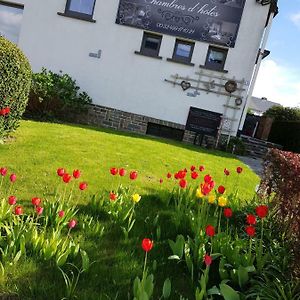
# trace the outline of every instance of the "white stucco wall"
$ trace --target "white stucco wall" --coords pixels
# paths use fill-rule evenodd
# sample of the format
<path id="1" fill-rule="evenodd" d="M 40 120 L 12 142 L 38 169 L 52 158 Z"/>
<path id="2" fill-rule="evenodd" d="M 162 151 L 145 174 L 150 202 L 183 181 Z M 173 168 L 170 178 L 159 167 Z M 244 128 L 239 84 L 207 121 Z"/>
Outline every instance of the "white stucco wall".
<path id="1" fill-rule="evenodd" d="M 97 0 L 94 15 L 95 23 L 59 16 L 56 12 L 64 12 L 66 1 L 58 0 L 24 0 L 15 2 L 25 5 L 19 44 L 29 58 L 34 71 L 40 71 L 42 67 L 57 71 L 62 70 L 75 78 L 82 89 L 88 92 L 95 104 L 112 107 L 122 110 L 182 124 L 186 123 L 190 106 L 218 112 L 223 114 L 226 97 L 203 92 L 195 98 L 189 97 L 178 86 L 174 88 L 171 84 L 164 82 L 165 77 L 170 79 L 170 75 L 175 74 L 195 78 L 195 72 L 200 70 L 199 65 L 204 65 L 209 44 L 202 42 L 196 42 L 192 59 L 193 67 L 165 61 L 172 57 L 175 40 L 174 36 L 164 35 L 160 51 L 161 60 L 134 54 L 135 51 L 140 49 L 143 34 L 142 30 L 115 24 L 119 0 Z M 241 22 L 235 48 L 230 48 L 224 68 L 230 72 L 224 76 L 239 80 L 243 79 L 250 81 L 268 12 L 270 6 L 262 6 L 251 0 L 247 0 Z M 96 52 L 102 50 L 101 60 L 89 57 L 89 52 Z M 208 71 L 206 72 L 220 76 L 220 72 Z M 236 116 L 239 120 L 242 110 L 239 110 Z M 237 130 L 238 122 L 235 122 L 233 130 Z M 242 96 L 246 99 L 246 91 Z"/>

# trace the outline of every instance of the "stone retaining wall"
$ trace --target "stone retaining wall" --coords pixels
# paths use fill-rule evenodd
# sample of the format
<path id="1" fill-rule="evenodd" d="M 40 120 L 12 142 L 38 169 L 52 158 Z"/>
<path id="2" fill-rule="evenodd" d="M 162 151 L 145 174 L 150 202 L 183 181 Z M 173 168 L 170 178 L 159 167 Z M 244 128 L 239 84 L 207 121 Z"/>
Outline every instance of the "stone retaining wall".
<path id="1" fill-rule="evenodd" d="M 99 126 L 124 131 L 128 131 L 136 133 L 145 135 L 147 131 L 148 122 L 166 126 L 173 128 L 179 129 L 184 131 L 183 142 L 190 143 L 194 143 L 195 139 L 195 133 L 190 131 L 185 130 L 185 126 L 181 124 L 176 123 L 153 118 L 123 111 L 112 108 L 91 104 L 93 105 L 89 105 L 87 112 L 79 115 L 69 115 L 69 118 L 73 121 L 80 123 L 91 125 Z M 207 139 L 204 139 L 204 146 L 206 142 L 207 144 Z"/>

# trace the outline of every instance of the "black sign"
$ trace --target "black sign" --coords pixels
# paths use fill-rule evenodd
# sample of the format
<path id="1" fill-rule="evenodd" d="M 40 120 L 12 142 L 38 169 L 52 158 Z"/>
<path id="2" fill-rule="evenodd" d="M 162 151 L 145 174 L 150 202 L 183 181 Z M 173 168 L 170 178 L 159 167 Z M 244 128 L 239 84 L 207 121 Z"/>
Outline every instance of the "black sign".
<path id="1" fill-rule="evenodd" d="M 191 107 L 187 121 L 186 128 L 186 130 L 192 131 L 201 134 L 205 135 L 214 136 L 216 137 L 218 133 L 218 129 L 220 126 L 222 115 L 218 113 L 213 112 L 200 109 L 193 107 Z"/>
<path id="2" fill-rule="evenodd" d="M 195 40 L 202 41 L 218 44 L 230 47 L 234 47 L 244 7 L 245 0 L 152 0 L 120 0 L 118 13 L 116 21 L 117 24 L 131 26 L 145 30 L 168 34 Z"/>

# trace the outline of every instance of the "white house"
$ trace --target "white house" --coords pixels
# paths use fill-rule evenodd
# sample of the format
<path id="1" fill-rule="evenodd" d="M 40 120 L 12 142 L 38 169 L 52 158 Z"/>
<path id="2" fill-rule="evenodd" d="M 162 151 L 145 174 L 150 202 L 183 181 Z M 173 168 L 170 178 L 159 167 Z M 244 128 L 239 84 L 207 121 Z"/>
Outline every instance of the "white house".
<path id="1" fill-rule="evenodd" d="M 76 79 L 80 87 L 92 97 L 93 103 L 86 117 L 87 122 L 114 128 L 146 133 L 190 141 L 194 140 L 195 133 L 211 135 L 217 137 L 221 134 L 235 135 L 242 127 L 248 106 L 247 101 L 251 96 L 258 69 L 265 52 L 265 45 L 274 15 L 277 13 L 277 1 L 272 0 L 82 0 L 10 0 L 0 2 L 0 32 L 19 45 L 30 60 L 33 69 L 36 73 L 43 67 L 57 72 L 61 70 Z"/>

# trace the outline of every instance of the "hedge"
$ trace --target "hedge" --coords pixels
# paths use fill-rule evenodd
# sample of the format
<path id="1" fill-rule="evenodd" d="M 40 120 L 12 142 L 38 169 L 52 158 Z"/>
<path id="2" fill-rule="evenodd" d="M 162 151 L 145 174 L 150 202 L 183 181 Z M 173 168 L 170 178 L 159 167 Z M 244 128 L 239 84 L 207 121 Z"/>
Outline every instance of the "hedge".
<path id="1" fill-rule="evenodd" d="M 0 139 L 7 136 L 18 127 L 21 118 L 25 110 L 27 104 L 31 83 L 31 78 L 32 74 L 30 65 L 28 60 L 20 49 L 14 44 L 3 37 L 0 37 Z"/>

